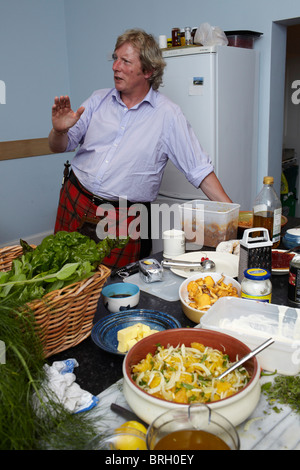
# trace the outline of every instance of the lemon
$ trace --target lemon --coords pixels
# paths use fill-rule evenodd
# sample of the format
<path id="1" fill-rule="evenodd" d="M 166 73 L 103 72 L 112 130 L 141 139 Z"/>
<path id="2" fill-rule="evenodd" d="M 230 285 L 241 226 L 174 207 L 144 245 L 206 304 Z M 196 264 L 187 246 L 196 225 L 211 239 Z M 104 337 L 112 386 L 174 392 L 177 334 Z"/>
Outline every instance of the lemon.
<path id="1" fill-rule="evenodd" d="M 121 430 L 119 429 L 124 430 L 124 428 L 132 428 L 136 429 L 141 432 L 145 434 L 147 433 L 147 430 L 145 426 L 141 423 L 137 421 L 132 420 L 124 423 L 118 428 L 116 429 Z"/>
<path id="2" fill-rule="evenodd" d="M 115 443 L 115 450 L 147 450 L 145 440 L 145 436 L 147 431 L 146 427 L 142 424 L 136 421 L 127 421 L 115 430 L 116 435 L 120 434 L 120 436 L 117 436 Z"/>

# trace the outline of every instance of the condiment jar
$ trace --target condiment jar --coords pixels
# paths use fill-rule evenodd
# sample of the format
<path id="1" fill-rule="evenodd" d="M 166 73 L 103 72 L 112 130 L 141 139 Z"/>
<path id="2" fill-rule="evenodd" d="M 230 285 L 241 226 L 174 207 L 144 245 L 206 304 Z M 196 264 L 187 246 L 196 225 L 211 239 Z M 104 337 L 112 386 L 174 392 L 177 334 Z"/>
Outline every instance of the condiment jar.
<path id="1" fill-rule="evenodd" d="M 185 30 L 185 45 L 187 46 L 192 45 L 192 44 L 191 28 L 190 27 L 186 27 Z"/>
<path id="2" fill-rule="evenodd" d="M 288 300 L 290 305 L 292 306 L 299 307 L 300 303 L 300 254 L 298 253 L 297 253 L 290 262 L 289 274 L 288 287 Z"/>
<path id="3" fill-rule="evenodd" d="M 272 289 L 272 284 L 270 279 L 271 275 L 270 271 L 264 269 L 258 268 L 251 268 L 244 271 L 244 278 L 241 284 L 241 297 L 247 299 L 254 300 L 262 302 L 271 303 Z"/>
<path id="4" fill-rule="evenodd" d="M 180 30 L 179 28 L 172 28 L 172 47 L 176 47 L 181 45 L 181 41 Z"/>

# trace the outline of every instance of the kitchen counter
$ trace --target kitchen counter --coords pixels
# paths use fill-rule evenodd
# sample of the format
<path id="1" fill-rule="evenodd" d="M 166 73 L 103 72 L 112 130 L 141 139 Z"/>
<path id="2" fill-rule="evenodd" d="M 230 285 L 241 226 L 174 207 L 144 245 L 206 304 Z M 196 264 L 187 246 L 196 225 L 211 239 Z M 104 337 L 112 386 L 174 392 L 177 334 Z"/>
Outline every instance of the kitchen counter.
<path id="1" fill-rule="evenodd" d="M 74 371 L 77 383 L 84 389 L 95 395 L 99 395 L 100 401 L 93 412 L 107 416 L 107 420 L 99 420 L 111 429 L 118 425 L 118 417 L 110 409 L 110 403 L 115 402 L 126 407 L 125 399 L 122 394 L 122 370 L 123 356 L 111 354 L 99 348 L 90 337 L 78 345 L 63 352 L 48 358 L 49 363 L 75 357 L 79 365 Z M 291 411 L 289 407 L 277 406 L 283 410 L 279 413 L 274 412 L 263 395 L 260 402 L 251 418 L 239 426 L 238 431 L 240 436 L 242 449 L 300 449 L 300 417 Z M 146 292 L 141 291 L 140 300 L 138 307 L 161 311 L 172 315 L 180 322 L 182 327 L 194 327 L 195 323 L 191 322 L 183 313 L 179 301 L 167 301 Z M 280 305 L 287 305 L 287 297 L 288 275 L 272 275 L 273 288 L 272 303 Z M 100 299 L 94 321 L 96 323 L 101 318 L 109 313 Z M 289 220 L 283 231 L 300 224 L 300 219 L 294 219 Z M 120 282 L 120 278 L 113 279 L 109 278 L 106 283 Z M 162 260 L 162 253 L 155 255 L 158 260 Z M 264 377 L 262 381 L 270 381 L 273 377 Z"/>

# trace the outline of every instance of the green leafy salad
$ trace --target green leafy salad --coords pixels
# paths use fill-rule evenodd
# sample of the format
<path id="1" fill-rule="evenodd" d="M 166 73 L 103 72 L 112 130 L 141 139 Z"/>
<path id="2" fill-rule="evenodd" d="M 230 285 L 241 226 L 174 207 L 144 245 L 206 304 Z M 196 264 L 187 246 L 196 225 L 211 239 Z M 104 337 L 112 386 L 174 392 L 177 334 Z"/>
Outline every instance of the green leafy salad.
<path id="1" fill-rule="evenodd" d="M 57 234 L 48 236 L 36 248 L 32 248 L 28 243 L 21 240 L 21 245 L 23 249 L 23 254 L 12 262 L 12 267 L 10 271 L 0 273 L 0 302 L 6 304 L 16 300 L 20 306 L 35 299 L 39 299 L 48 293 L 84 279 L 92 275 L 104 257 L 108 256 L 113 248 L 121 248 L 127 243 L 128 239 L 115 239 L 107 238 L 97 243 L 88 237 L 77 232 L 58 232 Z"/>

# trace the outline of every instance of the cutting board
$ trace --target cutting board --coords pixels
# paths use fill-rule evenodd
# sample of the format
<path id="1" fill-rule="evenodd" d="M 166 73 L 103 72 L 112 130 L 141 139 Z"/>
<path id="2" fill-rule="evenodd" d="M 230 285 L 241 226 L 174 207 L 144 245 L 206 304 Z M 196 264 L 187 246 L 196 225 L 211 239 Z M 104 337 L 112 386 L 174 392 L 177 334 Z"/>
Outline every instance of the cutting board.
<path id="1" fill-rule="evenodd" d="M 138 273 L 136 273 L 123 279 L 125 283 L 126 282 L 132 283 L 138 285 L 141 290 L 148 293 L 168 301 L 174 301 L 179 300 L 179 288 L 184 280 L 182 277 L 175 274 L 169 270 L 164 270 L 163 277 L 161 281 L 156 281 L 151 283 L 147 283 L 143 281 Z"/>

